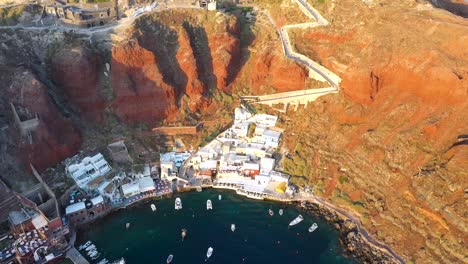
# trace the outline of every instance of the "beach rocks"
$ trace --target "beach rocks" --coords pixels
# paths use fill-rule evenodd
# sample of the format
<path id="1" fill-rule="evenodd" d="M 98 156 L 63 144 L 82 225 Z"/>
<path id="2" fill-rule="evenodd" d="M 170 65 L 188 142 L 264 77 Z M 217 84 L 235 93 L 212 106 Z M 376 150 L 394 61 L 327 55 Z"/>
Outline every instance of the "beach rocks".
<path id="1" fill-rule="evenodd" d="M 362 263 L 397 263 L 399 262 L 388 253 L 372 244 L 367 241 L 359 231 L 358 227 L 355 223 L 335 212 L 316 203 L 303 203 L 299 206 L 307 211 L 313 212 L 323 218 L 328 222 L 333 225 L 336 229 L 340 231 L 340 242 L 343 246 L 343 248 L 348 255 L 358 260 Z"/>

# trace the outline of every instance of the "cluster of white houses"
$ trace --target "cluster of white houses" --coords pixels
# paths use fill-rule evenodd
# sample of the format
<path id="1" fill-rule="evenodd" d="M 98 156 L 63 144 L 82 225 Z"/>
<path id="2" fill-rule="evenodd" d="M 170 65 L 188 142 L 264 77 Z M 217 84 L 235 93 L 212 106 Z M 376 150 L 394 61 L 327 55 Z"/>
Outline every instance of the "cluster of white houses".
<path id="1" fill-rule="evenodd" d="M 236 108 L 234 122 L 232 127 L 223 132 L 215 139 L 192 156 L 187 165 L 193 167 L 198 173 L 198 177 L 209 176 L 216 172 L 216 178 L 213 187 L 218 188 L 225 188 L 235 190 L 239 194 L 252 198 L 261 199 L 268 197 L 285 198 L 293 193 L 293 189 L 288 187 L 289 176 L 273 170 L 275 166 L 275 160 L 272 156 L 279 144 L 282 133 L 280 129 L 276 128 L 277 117 L 272 115 L 263 114 L 253 115 L 244 108 Z"/>
<path id="2" fill-rule="evenodd" d="M 112 173 L 112 168 L 101 153 L 98 153 L 93 155 L 87 156 L 78 155 L 67 161 L 65 171 L 67 176 L 73 179 L 79 188 L 89 195 L 81 196 L 77 198 L 70 198 L 70 205 L 66 207 L 65 213 L 72 224 L 80 224 L 88 222 L 106 213 L 111 205 L 135 197 L 139 199 L 143 197 L 155 196 L 158 190 L 168 192 L 169 187 L 161 183 L 155 183 L 152 175 L 157 175 L 157 168 L 147 165 L 143 167 L 143 171 L 138 173 L 133 173 L 130 178 L 125 172 Z"/>
<path id="3" fill-rule="evenodd" d="M 223 132 L 214 140 L 196 152 L 168 152 L 160 155 L 160 180 L 155 181 L 153 177 L 157 168 L 148 166 L 140 173 L 133 173 L 132 177 L 128 177 L 125 173 L 120 172 L 110 177 L 112 169 L 101 153 L 90 156 L 76 156 L 67 162 L 66 174 L 74 180 L 79 188 L 88 193 L 93 193 L 98 196 L 91 198 L 83 198 L 71 201 L 65 211 L 71 222 L 77 224 L 92 220 L 106 211 L 106 200 L 112 204 L 124 200 L 152 196 L 167 191 L 169 182 L 176 180 L 183 183 L 189 183 L 190 179 L 185 175 L 185 171 L 189 169 L 195 172 L 191 177 L 204 180 L 208 178 L 215 188 L 223 188 L 235 190 L 239 194 L 255 199 L 274 198 L 288 198 L 295 191 L 288 185 L 289 176 L 274 170 L 276 161 L 272 156 L 279 145 L 282 131 L 276 127 L 277 117 L 272 115 L 263 114 L 253 115 L 244 108 L 236 108 L 233 126 Z"/>

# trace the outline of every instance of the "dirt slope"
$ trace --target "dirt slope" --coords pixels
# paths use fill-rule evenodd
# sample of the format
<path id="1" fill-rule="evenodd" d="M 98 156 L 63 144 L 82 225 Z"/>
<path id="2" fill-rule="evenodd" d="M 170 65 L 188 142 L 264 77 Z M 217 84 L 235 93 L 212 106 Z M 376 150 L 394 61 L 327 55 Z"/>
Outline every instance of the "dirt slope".
<path id="1" fill-rule="evenodd" d="M 412 1 L 374 1 L 371 5 L 360 1 L 343 0 L 320 3 L 311 1 L 331 23 L 330 27 L 304 31 L 296 31 L 294 41 L 299 52 L 309 55 L 337 73 L 343 78 L 341 95 L 326 97 L 303 110 L 287 115 L 285 143 L 300 169 L 291 167 L 292 159 L 285 162 L 286 168 L 296 174 L 307 176 L 310 183 L 315 185 L 317 193 L 359 214 L 366 228 L 373 232 L 377 238 L 388 243 L 408 260 L 418 263 L 463 263 L 467 261 L 468 232 L 466 194 L 468 186 L 468 150 L 467 145 L 468 119 L 468 51 L 465 46 L 468 41 L 468 22 L 452 15 Z"/>

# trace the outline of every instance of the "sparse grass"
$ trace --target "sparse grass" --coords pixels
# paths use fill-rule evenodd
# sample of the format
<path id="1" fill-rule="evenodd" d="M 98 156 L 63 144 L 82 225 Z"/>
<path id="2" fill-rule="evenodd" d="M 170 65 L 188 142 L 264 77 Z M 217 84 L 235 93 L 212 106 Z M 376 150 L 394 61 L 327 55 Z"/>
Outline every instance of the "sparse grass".
<path id="1" fill-rule="evenodd" d="M 20 22 L 19 19 L 23 13 L 23 12 L 27 12 L 32 15 L 34 15 L 39 14 L 42 10 L 40 6 L 38 5 L 18 5 L 16 6 L 7 7 L 3 8 L 0 8 L 0 25 L 14 25 Z"/>

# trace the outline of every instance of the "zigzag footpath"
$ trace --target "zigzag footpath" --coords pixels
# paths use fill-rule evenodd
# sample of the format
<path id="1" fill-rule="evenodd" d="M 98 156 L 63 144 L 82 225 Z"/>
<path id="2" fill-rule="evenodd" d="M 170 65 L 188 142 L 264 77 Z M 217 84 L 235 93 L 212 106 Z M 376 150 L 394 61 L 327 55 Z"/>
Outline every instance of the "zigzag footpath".
<path id="1" fill-rule="evenodd" d="M 289 29 L 299 28 L 300 29 L 312 28 L 321 26 L 325 26 L 329 24 L 327 20 L 321 16 L 319 12 L 303 0 L 295 0 L 301 10 L 304 14 L 310 18 L 315 20 L 315 22 L 302 23 L 298 24 L 288 25 L 284 26 L 278 30 L 279 35 L 281 40 L 283 49 L 285 56 L 303 65 L 319 74 L 324 79 L 333 87 L 339 92 L 339 85 L 342 79 L 334 73 L 329 70 L 318 63 L 300 53 L 294 51 L 291 44 L 288 32 Z"/>
<path id="2" fill-rule="evenodd" d="M 329 70 L 318 63 L 303 55 L 294 51 L 291 45 L 290 39 L 288 34 L 288 30 L 297 28 L 301 29 L 312 28 L 321 26 L 325 26 L 329 24 L 327 20 L 321 16 L 319 12 L 303 0 L 293 0 L 296 2 L 303 13 L 310 18 L 315 20 L 315 22 L 304 23 L 282 26 L 284 27 L 277 29 L 282 43 L 282 45 L 285 56 L 313 70 L 321 76 L 334 88 L 334 92 L 338 92 L 341 78 Z M 329 203 L 318 197 L 314 197 L 312 201 L 324 207 L 333 212 L 335 212 L 343 216 L 355 224 L 359 232 L 368 244 L 379 249 L 384 252 L 386 252 L 393 257 L 396 262 L 401 263 L 405 263 L 405 260 L 397 254 L 388 246 L 376 240 L 363 228 L 359 218 Z M 269 14 L 267 15 L 271 23 L 276 27 L 276 24 Z"/>

